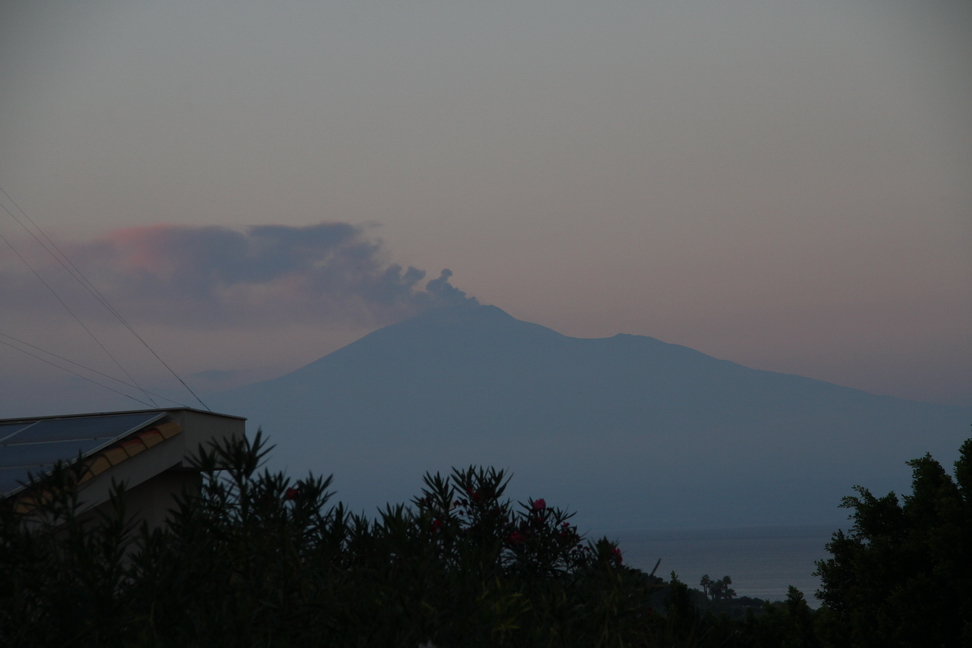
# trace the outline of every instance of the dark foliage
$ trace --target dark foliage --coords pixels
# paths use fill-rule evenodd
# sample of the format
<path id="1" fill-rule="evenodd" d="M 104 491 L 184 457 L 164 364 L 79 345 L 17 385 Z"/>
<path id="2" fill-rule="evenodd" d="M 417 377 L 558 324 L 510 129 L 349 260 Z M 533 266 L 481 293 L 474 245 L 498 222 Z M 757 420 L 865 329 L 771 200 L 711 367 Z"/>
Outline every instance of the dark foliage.
<path id="1" fill-rule="evenodd" d="M 389 505 L 372 520 L 330 502 L 330 480 L 311 476 L 296 481 L 260 468 L 268 450 L 259 432 L 254 439 L 201 449 L 196 461 L 205 476 L 201 493 L 181 497 L 165 529 L 137 528 L 126 514 L 124 488 L 114 489 L 110 515 L 79 515 L 76 467 L 60 466 L 42 483 L 34 484 L 34 509 L 0 506 L 0 646 L 404 646 L 524 646 L 674 646 L 764 648 L 972 645 L 972 456 L 972 438 L 963 445 L 954 480 L 929 456 L 913 461 L 914 491 L 901 504 L 893 494 L 878 499 L 862 488 L 843 505 L 853 509 L 851 533 L 837 532 L 828 548 L 833 557 L 818 564 L 824 605 L 815 612 L 792 586 L 785 602 L 771 603 L 734 595 L 729 577 L 702 580 L 703 591 L 691 588 L 672 574 L 669 582 L 623 565 L 620 549 L 606 538 L 585 542 L 567 512 L 538 499 L 515 505 L 503 497 L 508 480 L 501 470 L 474 467 L 425 477 L 425 488 L 408 504 Z"/>
<path id="2" fill-rule="evenodd" d="M 620 550 L 606 539 L 585 543 L 567 513 L 538 499 L 515 506 L 502 496 L 508 480 L 500 470 L 476 468 L 454 471 L 450 476 L 426 475 L 424 492 L 409 505 L 390 505 L 373 520 L 351 513 L 340 504 L 329 506 L 329 480 L 312 477 L 296 481 L 259 469 L 267 449 L 259 434 L 252 440 L 200 450 L 197 462 L 206 477 L 200 495 L 182 497 L 165 530 L 135 529 L 125 516 L 123 489 L 116 491 L 114 515 L 86 522 L 77 516 L 77 498 L 69 468 L 60 468 L 44 486 L 45 496 L 29 514 L 3 510 L 0 553 L 0 644 L 7 646 L 86 645 L 181 646 L 413 646 L 617 646 L 653 644 L 658 625 L 649 602 L 662 580 L 622 565 Z"/>
<path id="3" fill-rule="evenodd" d="M 852 509 L 853 528 L 848 534 L 838 531 L 827 547 L 832 557 L 818 563 L 817 573 L 823 581 L 819 595 L 828 609 L 825 634 L 830 645 L 856 647 L 932 646 L 937 647 L 972 646 L 972 467 L 972 438 L 962 445 L 954 479 L 930 455 L 908 462 L 914 471 L 912 493 L 901 500 L 893 493 L 879 498 L 863 487 L 857 487 L 857 496 L 845 498 L 842 506 Z"/>

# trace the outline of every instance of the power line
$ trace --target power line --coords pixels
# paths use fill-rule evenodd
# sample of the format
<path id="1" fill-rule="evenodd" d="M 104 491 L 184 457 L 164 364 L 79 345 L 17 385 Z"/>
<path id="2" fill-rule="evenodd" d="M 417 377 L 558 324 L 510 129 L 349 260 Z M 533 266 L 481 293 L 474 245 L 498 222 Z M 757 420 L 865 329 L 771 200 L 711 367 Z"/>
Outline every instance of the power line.
<path id="1" fill-rule="evenodd" d="M 147 390 L 144 390 L 137 385 L 131 384 L 117 378 L 71 360 L 60 355 L 29 343 L 4 333 L 0 332 L 0 337 L 2 337 L 40 352 L 47 354 L 65 362 L 123 385 L 141 390 L 147 394 L 174 404 L 185 407 L 185 404 L 175 400 Z M 17 350 L 36 358 L 37 356 L 1 340 L 0 342 Z M 67 370 L 67 369 L 49 361 L 48 363 L 56 367 Z M 79 375 L 73 372 L 74 375 Z"/>
<path id="2" fill-rule="evenodd" d="M 63 307 L 64 307 L 95 342 L 126 376 L 137 386 L 137 382 L 108 350 L 93 333 L 45 280 L 41 276 L 33 267 L 13 246 L 1 233 L 0 237 L 30 270 L 35 276 L 51 293 Z M 151 402 L 152 398 L 139 386 L 139 388 Z M 153 402 L 157 408 L 158 405 Z"/>
<path id="3" fill-rule="evenodd" d="M 68 272 L 77 281 L 84 287 L 101 303 L 110 311 L 114 311 L 109 303 L 64 253 L 11 197 L 1 186 L 0 191 L 17 209 L 36 230 L 43 236 L 44 240 L 41 239 L 4 205 L 0 205 L 11 217 L 16 222 Z M 59 254 L 54 254 L 52 248 Z"/>
<path id="4" fill-rule="evenodd" d="M 206 410 L 212 411 L 208 406 L 168 364 L 154 350 L 135 330 L 127 321 L 110 303 L 107 299 L 67 256 L 11 197 L 1 186 L 0 191 L 16 208 L 58 254 L 56 254 L 42 241 L 8 209 L 1 204 L 6 212 L 19 224 L 67 271 L 133 335 Z"/>
<path id="5" fill-rule="evenodd" d="M 98 382 L 88 377 L 64 367 L 58 365 L 48 360 L 23 349 L 17 347 L 1 339 L 0 344 L 2 344 L 19 351 L 76 376 L 115 393 L 135 401 L 143 405 L 150 407 L 158 408 L 158 404 L 154 403 L 154 401 L 150 404 L 140 399 Z"/>

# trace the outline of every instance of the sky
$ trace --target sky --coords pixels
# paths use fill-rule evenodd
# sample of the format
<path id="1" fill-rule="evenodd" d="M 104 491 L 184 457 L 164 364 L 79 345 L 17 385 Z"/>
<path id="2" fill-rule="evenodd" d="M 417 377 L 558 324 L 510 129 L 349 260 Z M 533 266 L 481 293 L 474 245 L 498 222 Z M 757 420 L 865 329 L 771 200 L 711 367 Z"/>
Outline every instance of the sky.
<path id="1" fill-rule="evenodd" d="M 201 390 L 277 376 L 434 304 L 470 297 L 572 336 L 648 335 L 752 367 L 807 376 L 876 393 L 940 403 L 972 404 L 972 40 L 972 6 L 951 0 L 811 0 L 531 2 L 353 1 L 9 1 L 0 5 L 0 310 L 0 415 L 44 414 L 79 387 L 79 379 L 23 353 L 51 352 L 112 377 L 162 389 L 177 387 L 153 355 L 26 233 L 34 222 L 174 371 Z"/>

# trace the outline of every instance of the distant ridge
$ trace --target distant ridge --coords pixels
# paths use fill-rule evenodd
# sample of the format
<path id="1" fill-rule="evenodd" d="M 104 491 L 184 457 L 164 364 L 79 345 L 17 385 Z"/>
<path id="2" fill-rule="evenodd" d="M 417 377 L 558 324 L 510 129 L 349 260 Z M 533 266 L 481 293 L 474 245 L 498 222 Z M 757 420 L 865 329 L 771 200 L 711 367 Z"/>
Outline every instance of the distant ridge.
<path id="1" fill-rule="evenodd" d="M 536 324 L 520 321 L 494 306 L 462 304 L 429 310 L 409 320 L 376 331 L 285 376 L 228 392 L 214 399 L 217 408 L 248 416 L 253 427 L 262 426 L 276 444 L 275 463 L 294 472 L 334 473 L 342 498 L 365 508 L 414 496 L 424 471 L 447 470 L 453 465 L 490 464 L 514 470 L 513 488 L 534 496 L 549 495 L 580 510 L 583 519 L 602 527 L 631 528 L 833 522 L 845 519 L 836 506 L 855 484 L 900 489 L 908 483 L 906 460 L 929 452 L 948 463 L 969 431 L 972 408 L 927 404 L 886 397 L 799 376 L 757 370 L 648 337 L 624 334 L 598 339 L 573 338 Z"/>

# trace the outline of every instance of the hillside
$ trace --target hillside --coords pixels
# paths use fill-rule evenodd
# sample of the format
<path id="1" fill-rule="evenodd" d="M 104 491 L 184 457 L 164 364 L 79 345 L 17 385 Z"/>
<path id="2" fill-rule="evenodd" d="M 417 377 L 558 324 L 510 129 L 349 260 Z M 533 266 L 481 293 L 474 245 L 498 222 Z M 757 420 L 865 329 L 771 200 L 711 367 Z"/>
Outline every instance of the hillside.
<path id="1" fill-rule="evenodd" d="M 571 338 L 536 324 L 519 321 L 494 306 L 465 305 L 428 311 L 412 319 L 379 330 L 288 375 L 221 394 L 210 403 L 216 409 L 250 417 L 250 430 L 262 426 L 276 444 L 273 467 L 285 467 L 292 473 L 334 473 L 341 499 L 365 509 L 413 495 L 423 472 L 471 464 L 489 464 L 513 470 L 513 495 L 543 497 L 583 512 L 581 522 L 604 528 L 841 522 L 847 515 L 835 507 L 857 482 L 880 491 L 906 487 L 910 473 L 903 461 L 930 452 L 948 464 L 969 430 L 972 409 L 905 401 L 797 376 L 752 369 L 648 337 L 624 335 L 598 339 Z"/>

